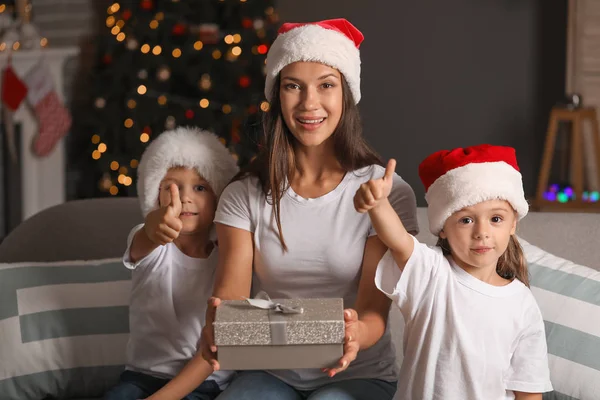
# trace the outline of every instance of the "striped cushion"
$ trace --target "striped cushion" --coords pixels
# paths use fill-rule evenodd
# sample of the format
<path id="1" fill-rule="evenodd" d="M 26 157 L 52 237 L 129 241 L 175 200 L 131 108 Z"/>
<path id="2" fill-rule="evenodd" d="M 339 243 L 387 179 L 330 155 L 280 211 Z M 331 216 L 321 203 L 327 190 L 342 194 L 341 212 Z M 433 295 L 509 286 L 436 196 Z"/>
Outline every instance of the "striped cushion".
<path id="1" fill-rule="evenodd" d="M 569 261 L 550 254 L 520 239 L 528 263 L 531 279 L 531 289 L 541 309 L 545 323 L 548 347 L 551 378 L 555 391 L 546 395 L 544 399 L 560 400 L 565 399 L 594 400 L 600 399 L 600 272 L 588 267 L 577 265 Z"/>
<path id="2" fill-rule="evenodd" d="M 125 362 L 125 350 L 128 337 L 128 304 L 130 289 L 130 272 L 122 265 L 121 258 L 104 260 L 37 263 L 0 264 L 0 385 L 1 399 L 6 400 L 37 400 L 48 396 L 60 398 L 81 397 L 98 397 L 109 387 L 115 384 Z"/>

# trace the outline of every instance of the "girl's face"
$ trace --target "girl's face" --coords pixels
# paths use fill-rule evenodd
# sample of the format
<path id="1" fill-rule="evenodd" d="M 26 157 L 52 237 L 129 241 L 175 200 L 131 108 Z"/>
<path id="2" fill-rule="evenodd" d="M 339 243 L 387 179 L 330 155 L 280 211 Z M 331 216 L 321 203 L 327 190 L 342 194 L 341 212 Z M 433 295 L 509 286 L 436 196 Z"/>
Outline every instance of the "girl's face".
<path id="1" fill-rule="evenodd" d="M 318 146 L 331 137 L 341 118 L 343 107 L 343 97 L 341 75 L 336 69 L 317 62 L 295 62 L 284 67 L 281 72 L 280 87 L 280 97 L 282 116 L 287 126 L 300 145 L 308 147 Z"/>
<path id="2" fill-rule="evenodd" d="M 507 249 L 511 235 L 515 233 L 517 220 L 515 211 L 506 200 L 488 200 L 466 208 L 454 213 L 446 220 L 443 230 L 440 234 L 440 238 L 447 239 L 455 262 L 466 271 L 477 277 L 495 272 L 498 260 Z"/>
<path id="3" fill-rule="evenodd" d="M 178 167 L 170 168 L 161 182 L 159 189 L 159 205 L 162 207 L 169 205 L 172 201 L 170 191 L 171 184 L 177 185 L 179 190 L 179 196 L 182 206 L 180 216 L 183 226 L 180 234 L 193 234 L 201 232 L 205 233 L 209 231 L 213 221 L 216 209 L 216 196 L 204 178 L 201 177 L 195 169 Z"/>

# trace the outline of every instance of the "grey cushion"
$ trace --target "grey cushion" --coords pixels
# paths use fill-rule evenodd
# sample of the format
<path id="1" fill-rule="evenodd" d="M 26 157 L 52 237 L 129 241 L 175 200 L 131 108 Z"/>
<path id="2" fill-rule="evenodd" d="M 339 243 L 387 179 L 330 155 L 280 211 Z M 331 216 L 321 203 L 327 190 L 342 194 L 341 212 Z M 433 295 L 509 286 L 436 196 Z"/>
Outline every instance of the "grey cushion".
<path id="1" fill-rule="evenodd" d="M 47 261 L 82 260 L 101 259 L 122 256 L 126 246 L 127 235 L 132 227 L 139 223 L 143 222 L 137 198 L 101 198 L 71 201 L 46 209 L 26 220 L 11 232 L 0 245 L 0 262 Z"/>

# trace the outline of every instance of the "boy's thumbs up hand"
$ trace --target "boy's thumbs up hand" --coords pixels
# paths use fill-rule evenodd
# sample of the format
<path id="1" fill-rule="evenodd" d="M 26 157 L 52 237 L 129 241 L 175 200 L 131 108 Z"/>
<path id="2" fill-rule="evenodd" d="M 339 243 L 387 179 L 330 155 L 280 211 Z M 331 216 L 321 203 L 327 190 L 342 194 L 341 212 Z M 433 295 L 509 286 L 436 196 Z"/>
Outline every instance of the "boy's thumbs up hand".
<path id="1" fill-rule="evenodd" d="M 170 203 L 167 207 L 167 213 L 177 218 L 179 218 L 182 209 L 182 205 L 179 194 L 179 189 L 176 184 L 171 184 L 169 189 L 170 193 Z"/>
<path id="2" fill-rule="evenodd" d="M 378 179 L 373 179 L 361 185 L 357 191 L 354 198 L 354 205 L 356 210 L 361 213 L 366 212 L 378 205 L 382 199 L 386 199 L 390 194 L 393 184 L 393 178 L 397 161 L 390 159 L 388 163 L 383 177 Z"/>
<path id="3" fill-rule="evenodd" d="M 169 188 L 170 196 L 170 202 L 166 205 L 150 212 L 146 217 L 144 229 L 150 240 L 159 245 L 164 245 L 171 242 L 178 237 L 182 227 L 182 222 L 179 218 L 182 208 L 178 186 L 172 183 Z"/>

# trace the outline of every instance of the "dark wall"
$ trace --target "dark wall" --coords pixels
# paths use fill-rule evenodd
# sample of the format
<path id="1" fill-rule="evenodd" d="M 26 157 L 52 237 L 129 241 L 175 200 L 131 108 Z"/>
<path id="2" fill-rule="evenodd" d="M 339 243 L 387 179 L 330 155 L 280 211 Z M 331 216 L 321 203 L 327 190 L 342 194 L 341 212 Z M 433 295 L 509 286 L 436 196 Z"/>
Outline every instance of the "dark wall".
<path id="1" fill-rule="evenodd" d="M 414 187 L 420 205 L 424 205 L 424 191 L 417 174 L 418 163 L 432 151 L 487 142 L 516 147 L 527 194 L 534 194 L 549 109 L 564 94 L 565 64 L 566 0 L 499 0 L 491 1 L 469 0 L 421 0 L 417 1 L 395 0 L 304 0 L 300 1 L 280 0 L 277 7 L 282 21 L 298 22 L 340 17 L 346 17 L 364 32 L 365 40 L 361 46 L 362 68 L 362 99 L 360 103 L 367 140 L 386 158 L 395 157 L 398 161 L 397 172 Z"/>

